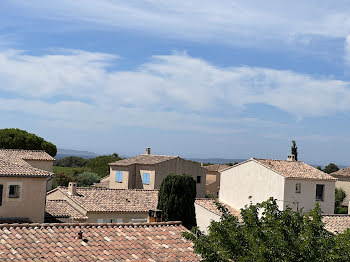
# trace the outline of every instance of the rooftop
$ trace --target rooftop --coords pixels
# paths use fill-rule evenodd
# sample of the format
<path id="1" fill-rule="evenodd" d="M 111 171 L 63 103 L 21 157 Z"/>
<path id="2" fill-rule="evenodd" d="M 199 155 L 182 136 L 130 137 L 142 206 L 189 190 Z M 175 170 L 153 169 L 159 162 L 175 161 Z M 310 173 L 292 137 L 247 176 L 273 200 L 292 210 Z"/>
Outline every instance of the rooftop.
<path id="1" fill-rule="evenodd" d="M 336 176 L 345 177 L 350 177 L 350 167 L 346 167 L 346 168 L 339 170 L 330 174 L 331 176 L 335 176 L 338 177 Z"/>
<path id="2" fill-rule="evenodd" d="M 20 164 L 23 162 L 20 160 L 35 160 L 50 161 L 54 161 L 55 159 L 49 155 L 49 154 L 42 150 L 32 150 L 12 149 L 0 149 L 0 158 L 11 160 L 11 162 L 17 163 L 19 160 L 18 164 Z"/>
<path id="3" fill-rule="evenodd" d="M 187 231 L 181 224 L 181 222 L 158 222 L 160 223 L 118 224 L 25 224 L 0 225 L 0 234 L 2 237 L 0 243 L 0 260 L 22 261 L 26 260 L 35 261 L 134 261 L 136 260 L 153 262 L 158 261 L 200 261 L 199 257 L 193 252 L 193 243 L 187 240 L 182 237 L 182 232 Z M 80 233 L 81 239 L 78 238 Z"/>
<path id="4" fill-rule="evenodd" d="M 0 159 L 0 176 L 18 176 L 39 177 L 48 177 L 52 175 L 52 173 L 39 169 L 31 167 L 30 165 L 26 165 L 22 166 L 22 165 L 11 162 L 7 158 L 6 160 L 1 158 Z"/>
<path id="5" fill-rule="evenodd" d="M 110 165 L 123 166 L 128 166 L 133 164 L 137 164 L 152 165 L 156 164 L 173 159 L 178 158 L 178 156 L 155 155 L 148 154 L 142 154 L 137 156 L 121 160 L 111 163 L 110 164 Z"/>
<path id="6" fill-rule="evenodd" d="M 337 179 L 324 172 L 313 167 L 303 162 L 299 161 L 276 160 L 268 159 L 263 159 L 253 158 L 247 161 L 253 160 L 270 169 L 274 171 L 287 178 L 294 179 L 320 180 L 337 180 Z"/>
<path id="7" fill-rule="evenodd" d="M 50 192 L 52 192 L 55 190 L 59 190 L 73 201 L 79 205 L 84 209 L 89 212 L 147 212 L 151 209 L 155 209 L 157 207 L 158 199 L 158 190 L 124 189 L 89 188 L 79 187 L 77 189 L 77 195 L 72 195 L 68 194 L 68 187 L 59 187 Z"/>
<path id="8" fill-rule="evenodd" d="M 202 207 L 219 216 L 223 215 L 222 214 L 218 209 L 215 203 L 215 201 L 214 199 L 206 198 L 197 198 L 195 201 L 196 204 Z M 240 210 L 235 209 L 225 204 L 221 203 L 222 204 L 226 207 L 231 214 L 237 217 L 238 217 L 239 221 L 242 221 Z"/>
<path id="9" fill-rule="evenodd" d="M 47 200 L 46 203 L 46 212 L 48 217 L 54 218 L 59 221 L 66 221 L 66 220 L 70 221 L 81 220 L 85 220 L 89 218 L 77 210 L 72 206 L 65 200 Z"/>
<path id="10" fill-rule="evenodd" d="M 346 229 L 350 228 L 350 215 L 335 214 L 333 215 L 326 215 L 322 216 L 322 220 L 325 225 L 325 228 L 329 231 L 333 233 L 343 233 Z"/>
<path id="11" fill-rule="evenodd" d="M 206 169 L 211 172 L 220 172 L 230 167 L 229 165 L 219 164 L 212 164 L 214 165 L 202 166 Z"/>

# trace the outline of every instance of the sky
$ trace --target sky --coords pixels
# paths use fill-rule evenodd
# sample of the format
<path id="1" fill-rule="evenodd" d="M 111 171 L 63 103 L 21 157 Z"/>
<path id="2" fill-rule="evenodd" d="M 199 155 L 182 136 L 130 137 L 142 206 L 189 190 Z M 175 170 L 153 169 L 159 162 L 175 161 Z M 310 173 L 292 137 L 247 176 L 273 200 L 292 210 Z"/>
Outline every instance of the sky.
<path id="1" fill-rule="evenodd" d="M 91 151 L 102 154 L 115 152 L 127 156 L 143 153 L 146 147 L 151 147 L 154 154 L 178 155 L 188 158 L 213 158 L 244 159 L 255 157 L 285 159 L 290 152 L 291 140 L 297 140 L 300 161 L 316 164 L 336 163 L 350 166 L 350 43 L 350 6 L 347 1 L 276 1 L 190 0 L 186 1 L 134 0 L 50 0 L 1 0 L 0 6 L 0 128 L 19 128 L 38 135 L 62 148 Z"/>

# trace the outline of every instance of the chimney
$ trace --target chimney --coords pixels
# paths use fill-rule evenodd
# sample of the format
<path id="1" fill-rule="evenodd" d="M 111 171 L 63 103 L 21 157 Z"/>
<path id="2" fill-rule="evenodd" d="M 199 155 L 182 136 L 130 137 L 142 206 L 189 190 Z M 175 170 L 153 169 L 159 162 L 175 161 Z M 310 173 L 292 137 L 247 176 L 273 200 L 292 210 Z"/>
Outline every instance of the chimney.
<path id="1" fill-rule="evenodd" d="M 202 166 L 200 167 L 204 167 L 204 163 L 199 164 Z"/>
<path id="2" fill-rule="evenodd" d="M 149 210 L 148 219 L 147 223 L 156 222 L 162 222 L 162 211 L 160 210 L 154 209 L 156 210 Z"/>
<path id="3" fill-rule="evenodd" d="M 147 147 L 146 150 L 146 155 L 150 155 L 151 153 L 151 148 Z"/>
<path id="4" fill-rule="evenodd" d="M 68 194 L 73 195 L 77 195 L 77 184 L 74 182 L 69 182 L 68 189 Z"/>
<path id="5" fill-rule="evenodd" d="M 289 156 L 288 154 L 287 161 L 297 161 L 295 159 L 295 155 L 294 154 L 290 154 Z"/>

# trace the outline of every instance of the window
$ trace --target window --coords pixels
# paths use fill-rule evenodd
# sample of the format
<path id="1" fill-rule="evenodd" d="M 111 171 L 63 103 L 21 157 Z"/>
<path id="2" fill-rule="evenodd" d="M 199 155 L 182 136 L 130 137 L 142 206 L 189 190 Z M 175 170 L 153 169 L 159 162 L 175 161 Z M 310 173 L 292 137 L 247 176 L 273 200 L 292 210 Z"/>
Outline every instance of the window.
<path id="1" fill-rule="evenodd" d="M 116 171 L 116 182 L 122 183 L 123 178 L 122 177 L 122 171 Z"/>
<path id="2" fill-rule="evenodd" d="M 197 176 L 197 183 L 201 183 L 201 176 Z"/>
<path id="3" fill-rule="evenodd" d="M 142 177 L 143 183 L 144 184 L 150 184 L 150 173 L 143 173 L 143 179 Z"/>
<path id="4" fill-rule="evenodd" d="M 131 222 L 134 223 L 142 223 L 147 222 L 147 219 L 145 218 L 141 219 L 143 218 L 138 218 L 140 219 L 132 219 Z"/>
<path id="5" fill-rule="evenodd" d="M 116 218 L 118 219 L 97 219 L 97 223 L 122 223 L 123 221 L 123 219 Z"/>
<path id="6" fill-rule="evenodd" d="M 316 187 L 316 201 L 323 201 L 324 199 L 324 185 L 320 184 L 317 184 Z"/>
<path id="7" fill-rule="evenodd" d="M 97 219 L 97 223 L 103 223 L 104 221 L 104 219 Z"/>
<path id="8" fill-rule="evenodd" d="M 301 183 L 296 183 L 295 188 L 295 192 L 297 193 L 301 193 Z"/>
<path id="9" fill-rule="evenodd" d="M 20 186 L 18 185 L 10 185 L 9 188 L 9 198 L 19 198 L 20 194 Z"/>

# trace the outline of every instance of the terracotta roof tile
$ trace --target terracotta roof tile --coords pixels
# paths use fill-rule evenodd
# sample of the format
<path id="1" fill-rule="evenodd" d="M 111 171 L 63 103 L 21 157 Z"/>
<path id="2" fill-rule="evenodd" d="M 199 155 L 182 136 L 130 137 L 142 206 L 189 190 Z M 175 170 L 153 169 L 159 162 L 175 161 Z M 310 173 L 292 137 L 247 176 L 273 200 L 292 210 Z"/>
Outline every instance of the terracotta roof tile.
<path id="1" fill-rule="evenodd" d="M 162 222 L 164 223 L 124 224 L 37 224 L 15 225 L 0 225 L 0 235 L 6 236 L 0 241 L 1 259 L 7 261 L 13 259 L 13 261 L 26 261 L 30 260 L 37 261 L 136 261 L 200 261 L 200 257 L 194 253 L 193 243 L 183 238 L 181 233 L 187 230 L 178 222 Z M 82 233 L 82 239 L 77 238 L 80 232 Z"/>
<path id="2" fill-rule="evenodd" d="M 48 177 L 52 175 L 52 173 L 39 169 L 31 167 L 30 165 L 26 165 L 24 166 L 10 162 L 7 160 L 0 158 L 0 176 L 19 176 L 40 177 Z"/>
<path id="3" fill-rule="evenodd" d="M 53 218 L 56 218 L 57 220 L 64 219 L 63 221 L 71 221 L 73 222 L 77 220 L 85 220 L 89 218 L 87 217 L 72 206 L 65 200 L 47 200 L 46 203 L 46 211 L 47 215 Z"/>
<path id="4" fill-rule="evenodd" d="M 215 203 L 215 201 L 214 199 L 206 198 L 197 198 L 195 201 L 196 204 L 206 209 L 219 216 L 223 215 L 222 214 L 218 209 Z M 228 205 L 221 203 L 222 204 L 226 207 L 231 214 L 238 217 L 239 221 L 242 221 L 240 210 L 233 208 Z"/>
<path id="5" fill-rule="evenodd" d="M 220 172 L 230 167 L 231 166 L 220 164 L 213 164 L 215 165 L 202 166 L 206 169 L 211 172 Z"/>
<path id="6" fill-rule="evenodd" d="M 299 161 L 274 160 L 270 159 L 260 159 L 254 158 L 250 160 L 254 160 L 266 167 L 274 171 L 287 178 L 298 179 L 323 180 L 337 180 L 337 179 L 303 162 Z"/>
<path id="7" fill-rule="evenodd" d="M 42 150 L 30 150 L 10 149 L 0 149 L 0 158 L 5 158 L 14 161 L 16 161 L 16 159 L 31 160 L 39 160 L 50 161 L 54 161 L 55 159 L 49 155 L 49 154 Z"/>
<path id="8" fill-rule="evenodd" d="M 325 225 L 325 228 L 329 231 L 333 233 L 341 233 L 345 231 L 346 229 L 350 228 L 350 215 L 347 215 L 336 214 L 332 215 L 326 215 L 322 216 L 322 220 Z"/>
<path id="9" fill-rule="evenodd" d="M 339 170 L 330 174 L 332 176 L 338 177 L 336 176 L 345 177 L 350 177 L 350 167 L 346 167 L 346 168 Z"/>
<path id="10" fill-rule="evenodd" d="M 121 160 L 111 163 L 109 164 L 112 165 L 123 166 L 127 166 L 133 164 L 137 164 L 152 165 L 166 161 L 179 157 L 177 156 L 172 156 L 158 155 L 154 155 L 142 154 L 137 156 Z"/>
<path id="11" fill-rule="evenodd" d="M 158 201 L 158 190 L 149 190 L 127 189 L 116 189 L 94 188 L 77 188 L 77 195 L 72 195 L 68 194 L 68 189 L 64 187 L 58 187 L 57 189 L 64 193 L 64 194 L 78 204 L 87 211 L 92 212 L 147 212 L 151 209 L 156 209 Z"/>

